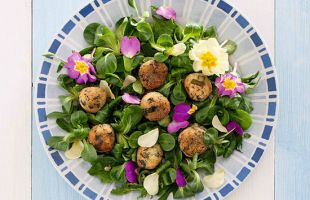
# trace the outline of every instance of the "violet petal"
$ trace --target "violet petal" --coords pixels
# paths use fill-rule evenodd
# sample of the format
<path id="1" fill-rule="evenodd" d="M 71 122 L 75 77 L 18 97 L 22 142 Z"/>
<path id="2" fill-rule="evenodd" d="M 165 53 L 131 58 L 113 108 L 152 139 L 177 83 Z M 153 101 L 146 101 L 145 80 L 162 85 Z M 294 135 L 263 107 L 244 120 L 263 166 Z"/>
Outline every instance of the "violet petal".
<path id="1" fill-rule="evenodd" d="M 172 121 L 172 122 L 168 124 L 167 131 L 170 133 L 175 133 L 179 131 L 180 129 L 185 128 L 189 126 L 189 122 L 187 121 L 180 122 Z"/>
<path id="2" fill-rule="evenodd" d="M 68 69 L 68 73 L 69 77 L 73 79 L 77 79 L 79 77 L 80 73 L 81 72 L 74 70 L 76 69 Z"/>
<path id="3" fill-rule="evenodd" d="M 139 97 L 133 95 L 127 94 L 129 93 L 124 93 L 122 97 L 123 101 L 129 104 L 140 104 L 141 100 L 140 101 Z"/>
<path id="4" fill-rule="evenodd" d="M 88 74 L 86 73 L 82 75 L 81 74 L 77 80 L 76 78 L 76 82 L 79 84 L 86 84 L 88 80 Z"/>
<path id="5" fill-rule="evenodd" d="M 141 44 L 140 46 L 140 41 L 135 36 L 130 38 L 126 36 L 124 36 L 121 41 L 121 53 L 125 56 L 129 58 L 131 58 L 135 56 L 139 51 L 140 53 Z"/>
<path id="6" fill-rule="evenodd" d="M 238 123 L 234 121 L 230 121 L 226 126 L 227 131 L 229 132 L 233 131 L 240 135 L 243 135 L 243 130 L 239 125 Z"/>
<path id="7" fill-rule="evenodd" d="M 133 183 L 137 183 L 138 177 L 136 171 L 137 166 L 136 166 L 135 162 L 134 162 L 130 160 L 126 162 L 125 167 L 125 171 L 126 177 L 128 181 L 128 182 Z"/>
<path id="8" fill-rule="evenodd" d="M 178 187 L 185 187 L 187 183 L 185 178 L 180 168 L 177 168 L 176 171 L 176 183 Z"/>
<path id="9" fill-rule="evenodd" d="M 161 6 L 156 10 L 156 14 L 160 15 L 160 16 L 164 17 L 164 18 L 169 20 L 170 19 L 176 20 L 176 11 L 171 7 L 167 7 Z"/>

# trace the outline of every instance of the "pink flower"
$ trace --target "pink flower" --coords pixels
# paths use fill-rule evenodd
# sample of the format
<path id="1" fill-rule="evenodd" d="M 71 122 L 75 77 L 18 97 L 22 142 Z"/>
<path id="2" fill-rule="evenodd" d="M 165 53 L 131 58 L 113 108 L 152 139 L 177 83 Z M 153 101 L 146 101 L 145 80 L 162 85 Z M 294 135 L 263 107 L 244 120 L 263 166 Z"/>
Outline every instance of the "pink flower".
<path id="1" fill-rule="evenodd" d="M 164 18 L 169 20 L 170 19 L 176 20 L 176 12 L 173 8 L 169 7 L 160 6 L 158 9 L 157 7 L 156 14 L 161 16 L 164 17 Z"/>
<path id="2" fill-rule="evenodd" d="M 187 183 L 185 178 L 183 174 L 182 173 L 181 169 L 178 167 L 176 170 L 176 183 L 178 187 L 185 187 Z"/>
<path id="3" fill-rule="evenodd" d="M 129 93 L 124 93 L 122 96 L 123 101 L 129 104 L 140 104 L 141 100 L 136 96 L 128 94 Z"/>
<path id="4" fill-rule="evenodd" d="M 130 160 L 126 162 L 125 167 L 125 171 L 126 177 L 129 183 L 137 183 L 138 177 L 136 170 L 137 166 L 136 166 L 135 162 L 132 161 Z"/>
<path id="5" fill-rule="evenodd" d="M 229 132 L 233 131 L 238 134 L 241 135 L 243 135 L 243 130 L 239 125 L 238 123 L 234 121 L 230 121 L 226 126 L 227 131 Z"/>
<path id="6" fill-rule="evenodd" d="M 93 66 L 90 62 L 90 59 L 85 57 L 82 57 L 79 52 L 73 52 L 73 54 L 67 58 L 67 63 L 63 66 L 68 69 L 68 74 L 70 78 L 75 79 L 78 84 L 85 84 L 88 82 L 94 82 L 96 81 L 96 77 L 92 74 L 96 74 L 95 68 Z"/>
<path id="7" fill-rule="evenodd" d="M 215 84 L 218 88 L 218 95 L 221 96 L 228 96 L 231 98 L 235 97 L 236 95 L 236 93 L 241 93 L 241 94 L 245 92 L 245 86 L 238 77 L 231 73 L 226 73 L 228 74 L 220 75 L 222 76 L 216 78 L 215 83 Z"/>
<path id="8" fill-rule="evenodd" d="M 168 124 L 167 131 L 170 133 L 175 133 L 179 131 L 180 129 L 188 127 L 190 123 L 188 121 L 178 122 L 177 122 L 173 120 L 172 122 Z"/>
<path id="9" fill-rule="evenodd" d="M 133 58 L 136 54 L 140 52 L 141 44 L 140 46 L 140 41 L 134 36 L 130 38 L 126 36 L 124 36 L 121 41 L 121 53 L 125 56 L 129 58 Z"/>
<path id="10" fill-rule="evenodd" d="M 194 105 L 191 106 L 185 103 L 180 103 L 174 107 L 173 114 L 173 121 L 168 125 L 167 129 L 169 133 L 174 133 L 178 131 L 182 128 L 186 128 L 189 124 L 189 122 L 187 121 L 190 117 L 197 109 L 198 108 Z"/>

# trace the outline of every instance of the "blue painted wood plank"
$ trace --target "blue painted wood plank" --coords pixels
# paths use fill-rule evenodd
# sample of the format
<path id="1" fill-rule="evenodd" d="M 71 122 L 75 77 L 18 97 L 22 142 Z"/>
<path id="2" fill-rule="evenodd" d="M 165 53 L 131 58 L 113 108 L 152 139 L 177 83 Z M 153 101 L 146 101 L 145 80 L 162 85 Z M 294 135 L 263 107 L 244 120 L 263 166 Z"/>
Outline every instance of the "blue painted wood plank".
<path id="1" fill-rule="evenodd" d="M 310 72 L 310 64 L 309 60 L 310 56 L 310 0 L 276 0 L 276 59 L 277 71 L 279 76 L 280 96 L 280 114 L 278 126 L 276 133 L 276 169 L 275 167 L 276 175 L 275 184 L 277 200 L 310 200 L 309 182 L 310 178 L 310 125 L 309 120 L 310 106 L 309 102 L 310 96 L 310 80 L 309 76 Z"/>

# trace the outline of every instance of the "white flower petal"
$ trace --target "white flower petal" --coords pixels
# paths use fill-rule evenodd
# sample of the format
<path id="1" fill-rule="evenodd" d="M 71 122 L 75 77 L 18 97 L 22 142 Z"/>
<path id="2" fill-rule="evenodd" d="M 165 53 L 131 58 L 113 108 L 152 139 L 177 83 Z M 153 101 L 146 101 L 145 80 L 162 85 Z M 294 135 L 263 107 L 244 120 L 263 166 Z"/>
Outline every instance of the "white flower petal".
<path id="1" fill-rule="evenodd" d="M 154 129 L 145 134 L 141 135 L 138 139 L 138 145 L 142 147 L 150 147 L 154 146 L 157 142 L 159 135 L 159 129 L 157 128 L 155 129 Z"/>
<path id="2" fill-rule="evenodd" d="M 226 128 L 226 127 L 223 126 L 220 121 L 217 115 L 215 115 L 212 120 L 212 126 L 218 130 L 218 131 L 226 133 L 227 132 L 228 132 Z"/>
<path id="3" fill-rule="evenodd" d="M 174 56 L 178 56 L 184 53 L 186 49 L 186 45 L 183 43 L 177 43 L 179 44 L 175 44 L 170 50 L 169 49 L 167 53 L 170 55 Z"/>
<path id="4" fill-rule="evenodd" d="M 107 81 L 103 80 L 101 80 L 99 86 L 100 88 L 104 89 L 107 94 L 108 97 L 111 97 L 111 99 L 115 99 L 115 96 L 111 90 L 111 89 L 108 84 Z"/>
<path id="5" fill-rule="evenodd" d="M 149 195 L 156 195 L 158 193 L 159 189 L 159 176 L 156 172 L 152 174 L 151 174 L 146 177 L 145 178 L 143 184 L 143 185 Z"/>
<path id="6" fill-rule="evenodd" d="M 125 77 L 125 81 L 124 79 L 123 84 L 121 88 L 122 89 L 126 88 L 128 86 L 133 83 L 137 80 L 134 76 L 128 75 Z"/>
<path id="7" fill-rule="evenodd" d="M 221 169 L 217 170 L 214 174 L 206 176 L 203 178 L 203 182 L 207 187 L 212 189 L 216 189 L 220 187 L 224 184 L 224 180 L 225 174 L 224 169 Z"/>
<path id="8" fill-rule="evenodd" d="M 201 62 L 199 61 L 194 61 L 193 66 L 193 70 L 196 72 L 198 72 L 202 70 Z"/>
<path id="9" fill-rule="evenodd" d="M 84 149 L 84 145 L 82 141 L 80 140 L 76 140 L 72 145 L 72 147 L 63 154 L 67 157 L 65 158 L 67 158 L 71 160 L 76 159 L 80 157 L 83 150 Z"/>

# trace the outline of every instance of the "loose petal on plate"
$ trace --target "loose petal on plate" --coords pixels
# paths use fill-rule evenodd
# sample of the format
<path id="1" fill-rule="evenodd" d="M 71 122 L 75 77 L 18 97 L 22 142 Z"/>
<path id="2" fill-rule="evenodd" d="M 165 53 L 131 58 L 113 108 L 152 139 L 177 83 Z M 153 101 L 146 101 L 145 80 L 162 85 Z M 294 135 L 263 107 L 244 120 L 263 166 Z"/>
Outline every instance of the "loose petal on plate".
<path id="1" fill-rule="evenodd" d="M 226 126 L 227 131 L 231 132 L 232 131 L 233 131 L 240 135 L 243 135 L 243 130 L 239 125 L 238 123 L 234 121 L 230 121 Z"/>
<path id="2" fill-rule="evenodd" d="M 183 43 L 179 43 L 177 44 L 176 44 L 171 48 L 167 51 L 167 54 L 173 56 L 178 56 L 184 53 L 186 49 L 186 45 Z"/>
<path id="3" fill-rule="evenodd" d="M 126 162 L 125 167 L 125 171 L 126 177 L 129 183 L 137 183 L 138 179 L 138 177 L 136 171 L 137 166 L 136 166 L 135 162 L 134 162 L 130 160 Z"/>
<path id="4" fill-rule="evenodd" d="M 171 7 L 167 7 L 161 6 L 156 10 L 156 14 L 161 16 L 164 17 L 164 18 L 169 20 L 170 19 L 176 20 L 176 11 Z"/>
<path id="5" fill-rule="evenodd" d="M 157 142 L 159 135 L 159 129 L 157 128 L 155 129 L 154 129 L 145 134 L 141 135 L 138 139 L 138 145 L 142 147 L 150 147 L 154 146 Z"/>
<path id="6" fill-rule="evenodd" d="M 108 97 L 111 97 L 111 99 L 115 99 L 115 96 L 112 91 L 107 82 L 108 81 L 102 80 L 101 79 L 99 87 L 105 90 L 105 93 L 106 91 Z"/>
<path id="7" fill-rule="evenodd" d="M 190 123 L 187 121 L 179 122 L 173 121 L 170 123 L 169 124 L 167 128 L 167 131 L 170 133 L 175 133 L 179 131 L 180 129 L 188 127 Z"/>
<path id="8" fill-rule="evenodd" d="M 156 172 L 152 174 L 151 174 L 146 177 L 145 178 L 143 184 L 143 185 L 149 195 L 156 195 L 158 193 L 159 189 L 159 176 Z"/>
<path id="9" fill-rule="evenodd" d="M 175 120 L 177 122 L 182 122 L 187 121 L 190 117 L 189 110 L 190 112 L 191 106 L 185 103 L 180 103 L 178 104 L 174 107 L 173 113 L 174 111 L 173 116 L 173 120 Z"/>
<path id="10" fill-rule="evenodd" d="M 212 126 L 215 128 L 219 131 L 224 133 L 228 132 L 227 130 L 222 124 L 219 119 L 217 115 L 215 115 L 212 120 Z"/>
<path id="11" fill-rule="evenodd" d="M 133 83 L 137 80 L 134 76 L 128 75 L 125 77 L 125 81 L 124 79 L 123 84 L 121 88 L 122 89 L 126 88 L 128 86 Z"/>
<path id="12" fill-rule="evenodd" d="M 127 94 L 129 93 L 124 93 L 122 97 L 123 101 L 129 104 L 140 104 L 141 100 L 140 101 L 139 97 L 133 95 Z"/>
<path id="13" fill-rule="evenodd" d="M 185 178 L 183 174 L 181 169 L 178 167 L 176 171 L 176 183 L 178 187 L 185 187 L 187 183 Z"/>
<path id="14" fill-rule="evenodd" d="M 211 175 L 206 176 L 203 178 L 203 182 L 207 187 L 212 189 L 216 189 L 220 187 L 224 184 L 224 180 L 225 174 L 224 169 L 220 169 L 216 171 L 215 172 L 215 173 Z"/>
<path id="15" fill-rule="evenodd" d="M 134 36 L 130 38 L 126 36 L 124 36 L 121 41 L 121 53 L 125 56 L 129 58 L 133 58 L 136 54 L 140 52 L 141 44 L 140 46 L 140 41 Z"/>
<path id="16" fill-rule="evenodd" d="M 84 145 L 82 141 L 80 140 L 76 140 L 72 145 L 72 147 L 63 154 L 69 159 L 72 160 L 76 159 L 80 157 L 82 152 L 84 148 Z"/>

